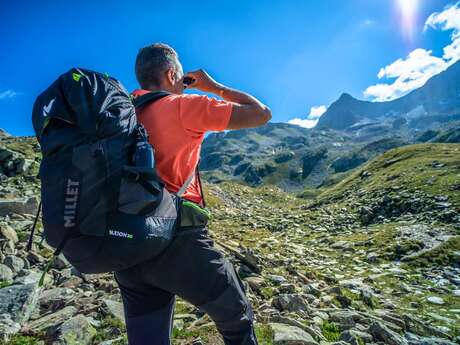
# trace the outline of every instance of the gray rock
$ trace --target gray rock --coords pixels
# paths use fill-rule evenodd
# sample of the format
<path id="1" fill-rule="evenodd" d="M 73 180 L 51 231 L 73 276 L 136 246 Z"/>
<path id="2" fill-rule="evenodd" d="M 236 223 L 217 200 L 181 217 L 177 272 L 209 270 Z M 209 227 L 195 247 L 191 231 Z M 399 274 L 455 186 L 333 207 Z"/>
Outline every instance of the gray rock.
<path id="1" fill-rule="evenodd" d="M 379 256 L 377 253 L 369 253 L 366 258 L 367 262 L 370 263 L 378 263 L 380 261 L 380 257 Z"/>
<path id="2" fill-rule="evenodd" d="M 309 307 L 301 295 L 295 294 L 281 294 L 273 298 L 272 303 L 274 307 L 282 311 L 298 312 L 299 311 L 308 311 Z"/>
<path id="3" fill-rule="evenodd" d="M 431 297 L 427 297 L 427 301 L 433 304 L 442 305 L 445 303 L 443 299 L 439 297 L 435 296 L 429 296 Z"/>
<path id="4" fill-rule="evenodd" d="M 269 280 L 276 284 L 281 284 L 287 282 L 286 278 L 285 278 L 282 276 L 270 274 L 268 274 L 267 277 Z"/>
<path id="5" fill-rule="evenodd" d="M 62 308 L 70 301 L 74 298 L 75 294 L 74 290 L 68 288 L 59 287 L 51 289 L 42 291 L 39 298 L 39 305 L 42 310 L 57 310 Z"/>
<path id="6" fill-rule="evenodd" d="M 12 320 L 21 324 L 28 320 L 37 303 L 39 294 L 39 289 L 36 284 L 27 284 L 23 285 L 13 285 L 0 289 L 0 314 L 9 313 Z"/>
<path id="7" fill-rule="evenodd" d="M 251 276 L 244 279 L 248 284 L 252 290 L 256 291 L 260 291 L 261 288 L 265 285 L 265 281 L 262 277 L 256 276 Z"/>
<path id="8" fill-rule="evenodd" d="M 0 224 L 0 231 L 1 237 L 5 238 L 9 240 L 14 243 L 14 244 L 18 242 L 18 237 L 16 232 L 12 227 L 5 223 L 1 223 L 3 224 Z"/>
<path id="9" fill-rule="evenodd" d="M 373 340 L 373 336 L 367 333 L 355 330 L 348 330 L 343 332 L 342 332 L 340 336 L 340 340 L 353 345 L 360 345 L 363 343 L 371 343 Z"/>
<path id="10" fill-rule="evenodd" d="M 408 332 L 405 336 L 408 341 L 409 345 L 454 345 L 459 343 L 457 342 L 453 342 L 446 339 L 439 338 L 433 337 L 422 337 L 409 333 Z"/>
<path id="11" fill-rule="evenodd" d="M 118 344 L 123 340 L 123 337 L 116 337 L 118 338 L 107 340 L 106 340 L 100 343 L 99 345 L 111 345 L 115 343 Z"/>
<path id="12" fill-rule="evenodd" d="M 10 336 L 15 334 L 18 333 L 21 327 L 20 324 L 12 320 L 10 315 L 6 313 L 4 314 L 0 314 L 0 342 L 4 342 L 7 343 Z"/>
<path id="13" fill-rule="evenodd" d="M 55 335 L 56 340 L 52 345 L 87 345 L 92 344 L 92 339 L 96 336 L 97 332 L 95 328 L 91 324 L 90 320 L 83 315 L 78 314 L 70 319 L 63 322 L 58 328 Z"/>
<path id="14" fill-rule="evenodd" d="M 22 214 L 35 214 L 37 210 L 38 206 L 38 202 L 36 197 L 29 197 L 31 198 L 17 199 L 0 199 L 0 216 L 8 215 L 13 213 Z"/>
<path id="15" fill-rule="evenodd" d="M 311 335 L 299 328 L 292 326 L 279 323 L 271 323 L 269 324 L 274 334 L 273 345 L 317 345 L 318 343 L 313 339 Z"/>
<path id="16" fill-rule="evenodd" d="M 37 272 L 30 270 L 23 270 L 24 274 L 15 278 L 14 283 L 17 284 L 34 284 L 38 283 L 41 277 L 42 273 L 43 272 Z M 45 276 L 44 280 L 44 284 L 45 286 L 49 284 L 52 280 L 52 278 L 48 272 Z"/>
<path id="17" fill-rule="evenodd" d="M 373 322 L 369 328 L 369 329 L 375 340 L 382 341 L 386 344 L 393 345 L 406 345 L 408 344 L 407 340 L 403 338 L 398 334 L 379 322 Z"/>
<path id="18" fill-rule="evenodd" d="M 17 155 L 17 153 L 13 151 L 3 147 L 1 148 L 0 149 L 0 162 L 2 162 L 2 163 L 8 159 L 12 157 Z"/>
<path id="19" fill-rule="evenodd" d="M 124 322 L 125 322 L 123 306 L 123 304 L 119 302 L 108 299 L 103 299 L 103 305 L 105 310 L 110 314 L 116 318 Z"/>
<path id="20" fill-rule="evenodd" d="M 60 254 L 60 255 L 54 258 L 51 264 L 51 268 L 57 269 L 60 270 L 65 268 L 70 267 L 70 263 L 68 261 L 63 255 L 64 254 Z"/>
<path id="21" fill-rule="evenodd" d="M 23 259 L 19 257 L 12 255 L 7 255 L 3 261 L 3 265 L 4 264 L 10 268 L 13 272 L 17 273 L 21 271 L 24 267 L 25 264 Z"/>
<path id="22" fill-rule="evenodd" d="M 350 329 L 354 327 L 356 323 L 360 318 L 359 314 L 355 312 L 344 310 L 343 311 L 339 311 L 331 313 L 330 316 L 330 320 L 337 324 L 338 327 L 342 330 L 346 330 Z"/>
<path id="23" fill-rule="evenodd" d="M 340 249 L 345 250 L 343 249 L 348 249 L 353 245 L 350 242 L 341 240 L 343 241 L 338 241 L 332 244 L 330 247 L 334 249 Z"/>
<path id="24" fill-rule="evenodd" d="M 27 328 L 34 332 L 41 332 L 50 329 L 50 328 L 59 326 L 63 321 L 68 319 L 77 313 L 77 308 L 73 306 L 68 306 L 58 311 L 47 315 L 46 315 L 38 319 L 31 321 L 27 326 Z"/>
<path id="25" fill-rule="evenodd" d="M 280 285 L 279 288 L 280 293 L 284 293 L 291 294 L 295 292 L 295 285 L 293 284 L 288 283 L 284 283 Z"/>
<path id="26" fill-rule="evenodd" d="M 35 161 L 28 159 L 20 158 L 16 166 L 16 174 L 22 174 L 28 171 L 28 170 L 33 163 Z"/>
<path id="27" fill-rule="evenodd" d="M 0 282 L 4 282 L 11 283 L 13 280 L 13 272 L 11 269 L 11 268 L 4 264 L 0 264 Z"/>

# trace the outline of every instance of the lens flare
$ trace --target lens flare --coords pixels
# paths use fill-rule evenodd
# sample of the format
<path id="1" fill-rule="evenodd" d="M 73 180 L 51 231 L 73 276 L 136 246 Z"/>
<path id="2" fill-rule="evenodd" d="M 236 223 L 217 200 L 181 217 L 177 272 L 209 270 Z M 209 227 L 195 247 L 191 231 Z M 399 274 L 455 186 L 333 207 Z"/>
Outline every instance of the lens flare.
<path id="1" fill-rule="evenodd" d="M 415 32 L 415 28 L 417 23 L 417 11 L 419 3 L 419 0 L 395 0 L 398 16 L 400 19 L 401 27 L 401 31 L 404 38 L 409 41 L 412 41 Z"/>

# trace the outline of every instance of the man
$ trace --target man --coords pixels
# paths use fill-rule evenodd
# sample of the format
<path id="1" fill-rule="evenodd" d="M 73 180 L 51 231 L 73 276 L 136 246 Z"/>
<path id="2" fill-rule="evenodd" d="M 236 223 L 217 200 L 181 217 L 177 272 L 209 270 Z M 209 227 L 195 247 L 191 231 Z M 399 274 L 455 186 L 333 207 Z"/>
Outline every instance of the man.
<path id="1" fill-rule="evenodd" d="M 149 261 L 114 274 L 123 298 L 129 345 L 170 345 L 175 294 L 207 313 L 213 320 L 227 345 L 242 345 L 257 344 L 253 326 L 253 314 L 242 284 L 233 266 L 213 245 L 206 226 L 180 229 L 169 247 L 159 256 Z M 185 74 L 193 81 L 188 87 L 217 95 L 224 100 L 196 94 L 184 94 L 184 75 L 176 52 L 166 44 L 155 44 L 140 49 L 136 61 L 136 76 L 141 88 L 132 92 L 135 97 L 153 91 L 166 91 L 172 94 L 141 108 L 137 117 L 147 130 L 150 142 L 155 149 L 156 170 L 170 192 L 177 193 L 186 180 L 195 170 L 199 160 L 201 145 L 206 131 L 220 131 L 261 126 L 271 119 L 271 110 L 251 95 L 227 87 L 215 81 L 203 69 Z M 194 175 L 191 183 L 182 197 L 203 207 L 204 203 L 199 177 Z"/>

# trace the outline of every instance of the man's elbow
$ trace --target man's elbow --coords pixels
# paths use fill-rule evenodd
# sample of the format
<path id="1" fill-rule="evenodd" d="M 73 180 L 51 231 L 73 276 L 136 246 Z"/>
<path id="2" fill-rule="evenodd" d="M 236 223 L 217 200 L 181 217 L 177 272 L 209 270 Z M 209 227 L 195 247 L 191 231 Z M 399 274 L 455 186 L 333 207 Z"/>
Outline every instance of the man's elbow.
<path id="1" fill-rule="evenodd" d="M 261 112 L 260 119 L 261 117 L 261 124 L 259 125 L 263 125 L 267 123 L 271 120 L 272 116 L 271 110 L 269 107 L 265 106 L 264 107 Z"/>

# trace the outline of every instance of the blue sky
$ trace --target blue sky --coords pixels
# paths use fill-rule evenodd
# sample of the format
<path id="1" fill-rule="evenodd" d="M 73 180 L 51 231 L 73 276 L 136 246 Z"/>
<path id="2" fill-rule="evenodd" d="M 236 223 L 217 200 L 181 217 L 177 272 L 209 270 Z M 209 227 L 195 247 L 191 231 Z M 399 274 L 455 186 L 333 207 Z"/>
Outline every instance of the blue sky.
<path id="1" fill-rule="evenodd" d="M 271 107 L 274 122 L 286 122 L 295 118 L 306 119 L 312 107 L 328 106 L 345 91 L 360 99 L 365 99 L 364 91 L 373 84 L 392 83 L 390 70 L 379 80 L 377 75 L 382 68 L 406 57 L 417 48 L 433 51 L 428 56 L 443 57 L 443 49 L 453 41 L 452 30 L 442 29 L 441 20 L 424 30 L 427 18 L 434 12 L 439 12 L 456 2 L 436 0 L 404 0 L 418 3 L 412 14 L 411 34 L 404 26 L 397 0 L 251 1 L 180 1 L 170 2 L 148 1 L 87 1 L 53 1 L 0 2 L 1 57 L 0 70 L 0 127 L 15 135 L 32 135 L 31 110 L 35 97 L 61 73 L 73 66 L 80 66 L 108 73 L 121 80 L 129 91 L 137 87 L 133 69 L 138 48 L 154 42 L 166 42 L 178 51 L 185 71 L 204 68 L 218 81 L 253 94 Z M 378 96 L 367 96 L 367 99 L 390 99 L 388 93 Z"/>

